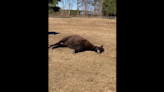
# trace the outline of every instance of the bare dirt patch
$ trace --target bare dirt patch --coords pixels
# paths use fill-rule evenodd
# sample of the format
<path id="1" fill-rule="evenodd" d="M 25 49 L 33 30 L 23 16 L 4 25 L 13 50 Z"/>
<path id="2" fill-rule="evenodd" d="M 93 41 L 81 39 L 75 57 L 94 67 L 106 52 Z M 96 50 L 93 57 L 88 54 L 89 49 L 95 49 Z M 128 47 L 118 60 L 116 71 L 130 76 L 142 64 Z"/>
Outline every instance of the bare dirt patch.
<path id="1" fill-rule="evenodd" d="M 94 52 L 90 51 L 80 52 L 82 53 L 73 54 L 73 50 L 68 48 L 49 49 L 49 92 L 116 92 L 116 20 L 103 19 L 91 18 L 49 18 L 49 29 L 50 33 L 52 31 L 58 32 L 61 34 L 53 35 L 49 35 L 49 45 L 56 43 L 64 37 L 75 34 L 79 35 L 87 39 L 92 43 L 95 45 L 99 46 L 103 45 L 103 46 L 105 50 L 102 54 L 98 54 Z"/>

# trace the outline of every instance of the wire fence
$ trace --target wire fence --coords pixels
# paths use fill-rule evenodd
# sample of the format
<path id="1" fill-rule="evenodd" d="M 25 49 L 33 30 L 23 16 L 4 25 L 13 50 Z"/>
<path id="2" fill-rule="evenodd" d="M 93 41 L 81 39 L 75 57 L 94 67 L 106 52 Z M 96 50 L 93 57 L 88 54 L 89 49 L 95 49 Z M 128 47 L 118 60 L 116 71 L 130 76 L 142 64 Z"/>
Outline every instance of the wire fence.
<path id="1" fill-rule="evenodd" d="M 62 14 L 49 14 L 49 17 L 55 17 L 62 18 L 66 18 L 77 17 L 90 18 L 97 18 L 110 19 L 116 19 L 116 16 L 107 16 L 93 15 L 79 15 L 73 14 L 75 15 Z"/>

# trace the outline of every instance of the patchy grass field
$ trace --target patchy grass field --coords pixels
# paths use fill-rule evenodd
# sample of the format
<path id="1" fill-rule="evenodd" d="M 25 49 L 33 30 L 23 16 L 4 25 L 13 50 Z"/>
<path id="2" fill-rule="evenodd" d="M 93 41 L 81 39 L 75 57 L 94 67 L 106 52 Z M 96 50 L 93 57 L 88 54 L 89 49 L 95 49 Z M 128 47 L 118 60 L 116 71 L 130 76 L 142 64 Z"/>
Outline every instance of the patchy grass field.
<path id="1" fill-rule="evenodd" d="M 56 43 L 64 37 L 75 34 L 79 35 L 87 39 L 92 43 L 95 45 L 99 46 L 103 45 L 103 46 L 105 50 L 102 54 L 98 54 L 92 51 L 87 51 L 75 54 L 73 54 L 73 50 L 68 48 L 63 48 L 49 49 L 49 92 L 116 92 L 116 20 L 103 19 L 91 18 L 50 18 L 49 16 L 49 31 L 53 31 L 58 32 L 61 34 L 53 35 L 49 35 L 49 45 Z"/>

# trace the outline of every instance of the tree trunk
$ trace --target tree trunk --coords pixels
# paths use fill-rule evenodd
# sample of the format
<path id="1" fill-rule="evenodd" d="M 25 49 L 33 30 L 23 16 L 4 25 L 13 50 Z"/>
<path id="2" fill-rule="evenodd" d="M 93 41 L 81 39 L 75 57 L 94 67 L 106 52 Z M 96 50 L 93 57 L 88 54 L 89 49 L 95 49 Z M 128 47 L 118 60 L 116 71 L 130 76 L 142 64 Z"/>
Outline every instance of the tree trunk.
<path id="1" fill-rule="evenodd" d="M 82 18 L 84 13 L 83 7 L 83 3 L 82 5 Z"/>
<path id="2" fill-rule="evenodd" d="M 79 16 L 79 9 L 77 9 L 77 16 Z"/>
<path id="3" fill-rule="evenodd" d="M 77 5 L 77 16 L 79 16 L 79 11 L 78 2 Z"/>
<path id="4" fill-rule="evenodd" d="M 69 5 L 69 17 L 70 15 L 70 3 Z"/>

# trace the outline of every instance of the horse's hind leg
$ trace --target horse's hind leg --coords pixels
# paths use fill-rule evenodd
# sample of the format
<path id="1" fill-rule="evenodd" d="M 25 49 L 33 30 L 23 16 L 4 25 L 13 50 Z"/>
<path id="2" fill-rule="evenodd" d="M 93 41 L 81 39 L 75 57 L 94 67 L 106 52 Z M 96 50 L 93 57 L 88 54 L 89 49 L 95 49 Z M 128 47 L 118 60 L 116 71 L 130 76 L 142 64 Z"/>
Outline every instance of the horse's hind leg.
<path id="1" fill-rule="evenodd" d="M 59 43 L 55 43 L 55 44 L 49 46 L 48 48 L 50 48 L 50 47 L 59 45 Z"/>
<path id="2" fill-rule="evenodd" d="M 51 48 L 54 49 L 60 47 L 68 47 L 64 44 L 58 44 L 55 46 Z"/>

